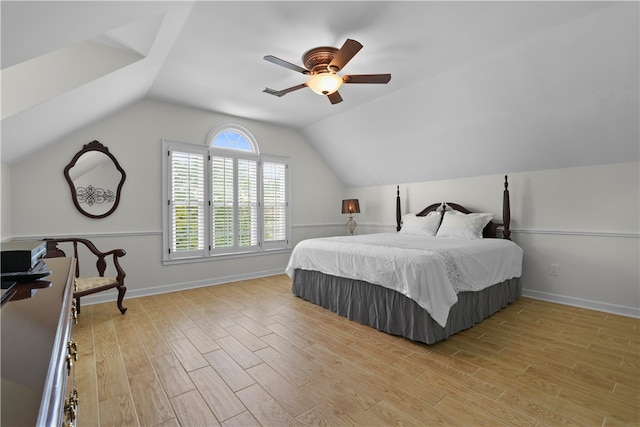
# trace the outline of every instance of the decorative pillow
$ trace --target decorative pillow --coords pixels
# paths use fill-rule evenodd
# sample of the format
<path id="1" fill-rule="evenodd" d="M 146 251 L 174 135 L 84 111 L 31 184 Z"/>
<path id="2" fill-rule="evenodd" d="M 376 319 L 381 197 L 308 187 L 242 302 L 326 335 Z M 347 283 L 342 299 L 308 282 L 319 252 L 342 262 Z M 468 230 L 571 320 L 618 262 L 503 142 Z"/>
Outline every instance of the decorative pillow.
<path id="1" fill-rule="evenodd" d="M 482 233 L 484 228 L 493 218 L 493 214 L 487 213 L 476 213 L 466 214 L 454 210 L 450 211 L 445 211 L 443 221 L 436 234 L 439 237 L 453 237 L 473 239 L 478 239 L 483 237 Z"/>
<path id="2" fill-rule="evenodd" d="M 414 214 L 405 214 L 402 218 L 402 227 L 400 231 L 401 234 L 407 234 L 429 236 L 435 236 L 441 221 L 441 212 L 430 212 L 425 216 L 417 216 Z"/>

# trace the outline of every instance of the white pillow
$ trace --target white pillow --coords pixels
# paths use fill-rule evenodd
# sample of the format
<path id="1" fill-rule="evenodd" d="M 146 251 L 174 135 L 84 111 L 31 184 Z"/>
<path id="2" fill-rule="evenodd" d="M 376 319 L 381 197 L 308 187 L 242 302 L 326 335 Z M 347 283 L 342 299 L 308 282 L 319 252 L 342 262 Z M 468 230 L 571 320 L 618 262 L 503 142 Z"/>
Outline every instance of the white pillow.
<path id="1" fill-rule="evenodd" d="M 435 236 L 441 221 L 441 212 L 430 212 L 425 216 L 417 216 L 414 214 L 405 214 L 402 218 L 402 227 L 400 231 L 401 234 L 407 234 L 429 236 Z"/>
<path id="2" fill-rule="evenodd" d="M 483 237 L 482 233 L 484 228 L 493 218 L 493 214 L 487 213 L 476 213 L 466 214 L 453 210 L 451 211 L 445 211 L 444 217 L 441 225 L 437 232 L 437 237 L 453 237 L 473 239 L 478 239 Z"/>

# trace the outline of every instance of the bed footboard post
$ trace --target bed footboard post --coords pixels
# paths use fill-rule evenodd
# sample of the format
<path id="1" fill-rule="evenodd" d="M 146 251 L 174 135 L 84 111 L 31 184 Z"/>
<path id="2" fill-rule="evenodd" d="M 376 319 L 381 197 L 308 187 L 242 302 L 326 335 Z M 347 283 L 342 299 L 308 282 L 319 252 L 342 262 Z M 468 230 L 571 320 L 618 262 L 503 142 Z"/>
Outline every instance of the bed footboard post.
<path id="1" fill-rule="evenodd" d="M 503 238 L 510 240 L 511 231 L 510 230 L 510 202 L 508 186 L 508 178 L 505 174 L 504 190 L 503 195 L 503 221 L 504 225 Z"/>
<path id="2" fill-rule="evenodd" d="M 401 205 L 400 198 L 399 185 L 397 186 L 396 207 L 396 219 L 397 225 L 396 230 L 399 232 L 401 228 Z"/>

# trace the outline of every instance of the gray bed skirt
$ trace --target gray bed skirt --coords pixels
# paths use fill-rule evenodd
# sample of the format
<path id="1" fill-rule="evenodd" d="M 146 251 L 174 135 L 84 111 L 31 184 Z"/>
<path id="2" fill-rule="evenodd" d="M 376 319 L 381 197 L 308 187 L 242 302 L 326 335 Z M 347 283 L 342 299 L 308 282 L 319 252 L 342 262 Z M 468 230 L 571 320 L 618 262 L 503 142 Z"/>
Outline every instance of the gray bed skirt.
<path id="1" fill-rule="evenodd" d="M 342 316 L 385 332 L 428 344 L 432 344 L 445 339 L 454 334 L 470 327 L 515 301 L 522 293 L 520 278 L 511 279 L 477 292 L 462 292 L 458 294 L 458 302 L 451 308 L 446 326 L 444 328 L 434 321 L 429 314 L 414 301 L 392 289 L 362 281 L 342 278 L 324 274 L 319 272 L 297 269 L 294 274 L 292 292 L 297 296 L 328 309 Z"/>

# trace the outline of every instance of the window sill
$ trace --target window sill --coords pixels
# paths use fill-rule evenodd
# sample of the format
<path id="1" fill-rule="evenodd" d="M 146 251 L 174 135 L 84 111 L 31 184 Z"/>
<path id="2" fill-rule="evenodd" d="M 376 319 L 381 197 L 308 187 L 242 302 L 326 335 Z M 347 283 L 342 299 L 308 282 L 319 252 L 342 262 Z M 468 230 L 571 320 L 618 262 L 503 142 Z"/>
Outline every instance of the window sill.
<path id="1" fill-rule="evenodd" d="M 293 250 L 290 248 L 280 248 L 278 249 L 272 249 L 259 251 L 232 253 L 219 254 L 195 257 L 189 257 L 172 259 L 166 258 L 162 258 L 162 265 L 187 264 L 187 263 L 204 262 L 219 261 L 232 259 L 254 257 L 258 256 L 271 255 L 285 253 L 289 253 Z"/>

